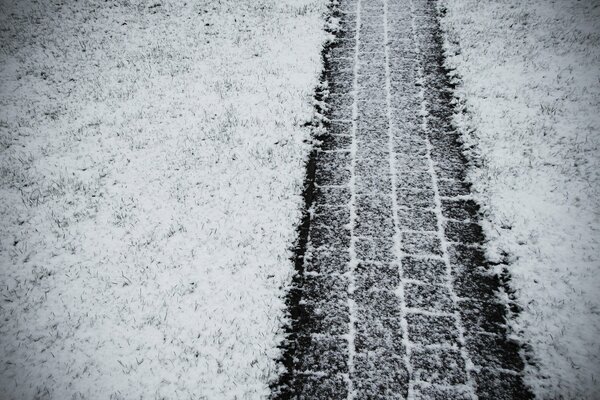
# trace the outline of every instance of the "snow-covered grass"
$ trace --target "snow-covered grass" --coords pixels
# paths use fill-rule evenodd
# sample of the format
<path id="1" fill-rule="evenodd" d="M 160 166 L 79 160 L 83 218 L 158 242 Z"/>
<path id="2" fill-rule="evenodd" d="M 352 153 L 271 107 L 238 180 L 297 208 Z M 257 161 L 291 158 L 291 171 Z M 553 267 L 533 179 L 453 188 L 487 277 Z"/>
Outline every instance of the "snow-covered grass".
<path id="1" fill-rule="evenodd" d="M 273 379 L 284 306 L 282 297 L 293 270 L 289 258 L 301 205 L 301 192 L 309 131 L 301 126 L 312 117 L 311 97 L 319 76 L 325 0 L 133 1 L 53 1 L 19 0 L 0 4 L 0 399 L 258 398 L 267 395 L 269 379 Z"/>
<path id="2" fill-rule="evenodd" d="M 540 398 L 596 398 L 600 390 L 600 208 L 600 5 L 597 1 L 493 0 L 443 0 L 447 12 L 442 22 L 448 36 L 449 65 L 456 69 L 460 82 L 458 93 L 466 113 L 457 116 L 456 121 L 463 133 L 468 146 L 475 145 L 473 154 L 479 157 L 480 165 L 472 169 L 471 180 L 486 209 L 486 226 L 490 256 L 498 258 L 507 253 L 517 299 L 524 308 L 514 326 L 531 345 L 537 366 L 527 366 L 527 380 Z"/>

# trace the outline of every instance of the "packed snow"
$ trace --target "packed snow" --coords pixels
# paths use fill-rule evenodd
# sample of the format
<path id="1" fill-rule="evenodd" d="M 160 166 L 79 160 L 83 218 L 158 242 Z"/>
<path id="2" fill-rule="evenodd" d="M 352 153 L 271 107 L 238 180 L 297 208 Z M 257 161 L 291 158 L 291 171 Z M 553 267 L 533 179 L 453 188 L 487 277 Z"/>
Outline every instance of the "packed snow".
<path id="1" fill-rule="evenodd" d="M 508 261 L 517 301 L 524 307 L 514 324 L 515 333 L 530 344 L 534 363 L 528 366 L 526 380 L 540 398 L 596 398 L 600 390 L 600 237 L 599 229 L 600 191 L 600 68 L 600 5 L 597 1 L 491 0 L 443 0 L 441 8 L 447 10 L 442 22 L 447 34 L 448 64 L 457 71 L 459 106 L 464 112 L 457 115 L 456 121 L 476 162 L 470 176 L 477 194 L 486 208 L 486 234 L 490 238 L 489 255 L 499 261 Z"/>
<path id="2" fill-rule="evenodd" d="M 27 0 L 2 3 L 0 17 L 0 218 L 0 399 L 258 398 L 268 395 L 268 383 L 278 375 L 276 363 L 284 313 L 283 296 L 293 270 L 290 258 L 300 211 L 304 163 L 310 149 L 308 128 L 301 127 L 313 117 L 312 95 L 321 70 L 320 50 L 326 38 L 323 23 L 326 0 L 128 1 L 81 1 L 49 2 Z"/>

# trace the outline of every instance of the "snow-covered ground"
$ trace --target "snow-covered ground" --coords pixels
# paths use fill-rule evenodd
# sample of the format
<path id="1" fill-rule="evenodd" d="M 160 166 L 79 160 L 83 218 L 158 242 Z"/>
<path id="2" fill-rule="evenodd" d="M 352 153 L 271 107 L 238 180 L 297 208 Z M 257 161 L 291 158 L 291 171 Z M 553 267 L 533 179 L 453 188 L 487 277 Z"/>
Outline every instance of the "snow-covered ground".
<path id="1" fill-rule="evenodd" d="M 490 254 L 498 258 L 503 251 L 507 252 L 517 298 L 524 308 L 514 326 L 532 346 L 537 367 L 527 367 L 527 381 L 541 398 L 596 398 L 600 390 L 600 179 L 600 4 L 593 0 L 570 1 L 522 0 L 443 0 L 446 11 L 443 24 L 448 35 L 449 64 L 456 69 L 461 81 L 458 92 L 467 114 L 457 116 L 457 122 L 463 131 L 467 144 L 476 146 L 474 154 L 479 156 L 481 165 L 472 170 L 471 178 L 486 210 L 486 230 L 490 239 Z"/>
<path id="2" fill-rule="evenodd" d="M 283 308 L 282 294 L 293 270 L 289 257 L 301 205 L 301 191 L 309 132 L 301 125 L 312 118 L 311 97 L 319 76 L 325 0 L 131 1 L 77 1 L 55 2 L 26 0 L 1 3 L 0 28 L 0 399 L 258 398 L 268 394 L 268 381 L 274 377 Z"/>

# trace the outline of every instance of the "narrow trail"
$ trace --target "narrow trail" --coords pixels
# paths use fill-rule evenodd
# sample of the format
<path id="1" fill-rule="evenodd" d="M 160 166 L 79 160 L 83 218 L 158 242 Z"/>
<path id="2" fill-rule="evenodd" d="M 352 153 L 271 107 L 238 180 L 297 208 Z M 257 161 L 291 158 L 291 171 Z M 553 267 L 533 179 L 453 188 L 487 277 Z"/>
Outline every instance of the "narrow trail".
<path id="1" fill-rule="evenodd" d="M 526 399 L 532 397 L 521 381 L 523 365 L 519 345 L 507 339 L 506 320 L 510 307 L 501 300 L 504 288 L 483 254 L 484 235 L 478 221 L 478 210 L 465 179 L 466 163 L 457 133 L 452 129 L 452 88 L 443 65 L 443 49 L 435 0 L 342 0 L 338 10 L 341 26 L 339 37 L 326 56 L 326 77 L 329 85 L 327 133 L 311 158 L 305 195 L 309 209 L 301 231 L 294 286 L 288 299 L 292 319 L 283 362 L 287 371 L 273 387 L 273 398 L 332 399 Z"/>

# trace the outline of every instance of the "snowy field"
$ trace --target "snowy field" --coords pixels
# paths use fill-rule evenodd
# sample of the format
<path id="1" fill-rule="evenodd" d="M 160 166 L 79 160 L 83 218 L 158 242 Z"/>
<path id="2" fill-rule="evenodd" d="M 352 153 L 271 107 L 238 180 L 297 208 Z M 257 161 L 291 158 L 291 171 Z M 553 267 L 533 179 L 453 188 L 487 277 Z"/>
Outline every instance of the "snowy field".
<path id="1" fill-rule="evenodd" d="M 600 390 L 600 229 L 599 221 L 600 199 L 600 4 L 595 0 L 549 2 L 544 0 L 443 0 L 447 13 L 442 23 L 448 34 L 449 62 L 461 80 L 459 95 L 468 114 L 456 118 L 468 145 L 474 145 L 474 154 L 479 157 L 480 165 L 472 170 L 471 178 L 486 210 L 486 231 L 491 240 L 489 253 L 500 261 L 503 252 L 507 253 L 517 298 L 524 308 L 514 327 L 531 344 L 537 367 L 527 367 L 527 381 L 541 398 L 596 398 Z"/>
<path id="2" fill-rule="evenodd" d="M 275 357 L 283 313 L 282 294 L 293 270 L 289 260 L 302 200 L 300 196 L 309 131 L 301 126 L 312 118 L 312 95 L 319 76 L 325 0 L 132 1 L 1 1 L 0 18 L 0 399 L 145 399 L 259 398 L 268 394 L 268 381 L 276 376 Z"/>

